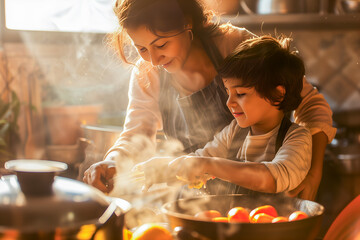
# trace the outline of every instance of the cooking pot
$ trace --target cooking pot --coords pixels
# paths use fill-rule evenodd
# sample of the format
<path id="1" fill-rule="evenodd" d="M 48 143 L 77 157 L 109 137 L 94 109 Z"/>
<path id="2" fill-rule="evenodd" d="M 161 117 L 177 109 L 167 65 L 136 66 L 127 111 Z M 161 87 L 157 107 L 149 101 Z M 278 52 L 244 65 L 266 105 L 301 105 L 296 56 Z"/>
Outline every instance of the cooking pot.
<path id="1" fill-rule="evenodd" d="M 346 146 L 341 146 L 329 147 L 326 152 L 333 164 L 335 164 L 335 168 L 337 171 L 339 173 L 347 175 L 359 175 L 360 173 L 360 143 L 350 145 Z"/>
<path id="2" fill-rule="evenodd" d="M 358 128 L 360 128 L 360 109 L 354 109 L 352 110 L 342 110 L 334 111 L 333 115 L 333 119 L 339 127 Z"/>
<path id="3" fill-rule="evenodd" d="M 92 151 L 93 151 L 98 154 L 99 154 L 103 157 L 105 154 L 109 149 L 115 142 L 119 137 L 120 133 L 122 132 L 123 128 L 118 126 L 98 125 L 81 125 L 81 129 L 82 128 L 84 133 L 84 137 L 91 142 L 91 144 L 93 147 Z"/>
<path id="4" fill-rule="evenodd" d="M 240 6 L 243 11 L 247 14 L 280 14 L 303 13 L 307 13 L 314 12 L 319 13 L 328 6 L 326 6 L 327 1 L 323 0 L 255 0 L 257 1 L 251 0 L 240 0 Z"/>
<path id="5" fill-rule="evenodd" d="M 40 160 L 14 160 L 5 163 L 5 167 L 15 172 L 16 175 L 1 176 L 0 187 L 0 239 L 8 240 L 17 239 L 51 240 L 86 239 L 123 239 L 124 216 L 130 209 L 131 205 L 127 201 L 117 198 L 110 198 L 106 196 L 98 190 L 84 183 L 75 180 L 57 176 L 53 173 L 64 170 L 63 164 L 57 162 Z M 47 180 L 49 185 L 51 186 L 50 191 L 30 191 L 39 187 L 38 183 Z M 25 187 L 24 181 L 19 181 L 25 175 L 30 178 L 31 183 L 27 177 L 27 187 Z"/>
<path id="6" fill-rule="evenodd" d="M 82 180 L 85 171 L 93 164 L 101 161 L 106 153 L 114 144 L 119 137 L 121 132 L 122 132 L 123 128 L 118 126 L 102 125 L 80 125 L 83 130 L 83 135 L 89 144 L 85 150 L 85 158 L 83 162 L 79 166 L 79 172 L 78 179 Z"/>
<path id="7" fill-rule="evenodd" d="M 170 223 L 172 229 L 177 230 L 179 227 L 188 234 L 180 234 L 178 235 L 188 236 L 183 239 L 202 239 L 231 240 L 240 239 L 245 240 L 249 239 L 254 240 L 300 240 L 315 239 L 321 227 L 322 216 L 324 211 L 324 207 L 315 202 L 282 196 L 266 195 L 238 195 L 228 195 L 208 196 L 185 199 L 180 199 L 163 205 L 162 210 L 169 219 Z M 309 218 L 291 222 L 267 223 L 234 223 L 205 221 L 194 217 L 196 213 L 207 210 L 218 210 L 224 217 L 231 208 L 239 206 L 251 209 L 268 204 L 273 206 L 277 209 L 279 216 L 288 216 L 296 210 L 300 210 L 308 214 Z"/>

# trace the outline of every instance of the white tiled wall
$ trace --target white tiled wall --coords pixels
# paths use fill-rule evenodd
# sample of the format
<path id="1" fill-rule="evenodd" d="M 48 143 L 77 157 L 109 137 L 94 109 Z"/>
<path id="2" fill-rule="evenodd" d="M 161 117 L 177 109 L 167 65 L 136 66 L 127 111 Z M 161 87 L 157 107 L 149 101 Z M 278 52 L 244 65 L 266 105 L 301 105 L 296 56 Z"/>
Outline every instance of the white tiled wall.
<path id="1" fill-rule="evenodd" d="M 360 31 L 342 31 L 319 31 L 297 32 L 293 33 L 294 43 L 303 59 L 306 66 L 306 74 L 309 81 L 318 86 L 321 92 L 325 97 L 333 110 L 341 110 L 360 109 Z"/>

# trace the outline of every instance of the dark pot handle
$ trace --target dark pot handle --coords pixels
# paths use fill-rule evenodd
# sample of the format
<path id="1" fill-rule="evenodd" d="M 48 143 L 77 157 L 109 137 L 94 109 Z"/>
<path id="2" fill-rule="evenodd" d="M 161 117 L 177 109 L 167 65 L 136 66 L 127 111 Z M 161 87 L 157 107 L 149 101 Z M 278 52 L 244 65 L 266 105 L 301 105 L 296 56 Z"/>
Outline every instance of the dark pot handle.
<path id="1" fill-rule="evenodd" d="M 119 210 L 121 210 L 116 203 L 112 201 L 105 211 L 104 212 L 99 218 L 96 224 L 96 229 L 93 234 L 91 238 L 91 240 L 94 240 L 97 233 L 102 227 L 106 225 L 106 224 L 113 215 L 119 216 L 118 215 Z"/>
<path id="2" fill-rule="evenodd" d="M 190 230 L 180 226 L 176 227 L 175 227 L 173 231 L 174 231 L 175 236 L 180 240 L 210 240 L 210 239 L 204 236 L 193 230 Z"/>

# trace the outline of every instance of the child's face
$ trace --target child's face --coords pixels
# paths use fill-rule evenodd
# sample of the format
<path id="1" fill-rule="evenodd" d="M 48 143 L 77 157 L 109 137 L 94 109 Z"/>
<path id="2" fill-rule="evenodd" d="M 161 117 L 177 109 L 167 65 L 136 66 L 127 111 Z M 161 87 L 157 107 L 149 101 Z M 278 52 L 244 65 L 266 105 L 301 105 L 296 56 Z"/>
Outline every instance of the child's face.
<path id="1" fill-rule="evenodd" d="M 261 97 L 256 91 L 254 87 L 249 88 L 247 87 L 242 87 L 242 83 L 241 79 L 233 78 L 226 78 L 222 80 L 229 96 L 228 98 L 227 105 L 230 110 L 235 118 L 237 122 L 240 127 L 245 128 L 250 126 L 253 134 L 255 135 L 264 134 L 270 131 L 279 124 L 282 118 L 282 111 L 279 111 L 276 106 L 271 105 L 267 99 Z"/>

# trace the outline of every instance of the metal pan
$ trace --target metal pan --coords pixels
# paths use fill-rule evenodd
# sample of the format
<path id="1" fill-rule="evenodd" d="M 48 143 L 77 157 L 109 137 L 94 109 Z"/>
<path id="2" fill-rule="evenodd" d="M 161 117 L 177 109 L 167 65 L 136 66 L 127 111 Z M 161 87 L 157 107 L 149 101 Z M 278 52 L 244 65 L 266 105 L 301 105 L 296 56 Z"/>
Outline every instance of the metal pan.
<path id="1" fill-rule="evenodd" d="M 209 196 L 177 200 L 163 205 L 162 210 L 168 218 L 172 229 L 175 229 L 180 226 L 188 232 L 194 232 L 201 236 L 199 239 L 229 240 L 237 239 L 246 240 L 262 240 L 266 239 L 271 240 L 300 240 L 315 239 L 320 230 L 324 208 L 323 206 L 315 202 L 282 196 L 275 196 L 228 195 L 220 196 Z M 288 216 L 296 210 L 300 210 L 308 214 L 309 218 L 291 222 L 269 223 L 229 223 L 205 221 L 195 218 L 194 215 L 199 212 L 206 210 L 218 210 L 224 217 L 230 209 L 237 206 L 253 209 L 265 204 L 270 204 L 276 208 L 279 215 Z"/>

